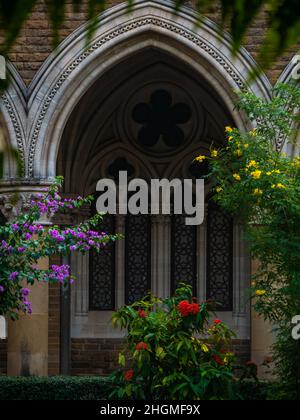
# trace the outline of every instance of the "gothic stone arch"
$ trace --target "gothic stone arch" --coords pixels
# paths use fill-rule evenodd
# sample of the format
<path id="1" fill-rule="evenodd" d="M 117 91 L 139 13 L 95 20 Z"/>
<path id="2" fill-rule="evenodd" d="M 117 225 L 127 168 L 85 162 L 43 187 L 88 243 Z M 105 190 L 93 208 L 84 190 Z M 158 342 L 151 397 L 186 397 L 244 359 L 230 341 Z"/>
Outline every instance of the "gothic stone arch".
<path id="1" fill-rule="evenodd" d="M 269 98 L 270 84 L 264 74 L 249 86 L 247 82 L 247 76 L 255 64 L 252 57 L 242 48 L 236 58 L 232 58 L 230 36 L 225 34 L 220 40 L 217 25 L 206 19 L 199 29 L 195 29 L 195 18 L 191 9 L 183 9 L 175 18 L 169 2 L 140 1 L 134 7 L 132 12 L 128 13 L 125 3 L 114 7 L 103 14 L 102 21 L 87 49 L 85 47 L 86 26 L 82 27 L 64 41 L 56 53 L 51 55 L 39 71 L 30 88 L 29 97 L 29 120 L 26 176 L 31 177 L 50 178 L 55 175 L 56 160 L 62 131 L 72 110 L 90 86 L 104 73 L 127 57 L 149 46 L 153 46 L 169 53 L 188 63 L 195 69 L 213 86 L 229 109 L 233 110 L 234 96 L 233 90 L 241 90 L 250 89 L 258 95 Z M 237 127 L 244 127 L 246 123 L 238 112 L 233 111 L 233 117 Z"/>

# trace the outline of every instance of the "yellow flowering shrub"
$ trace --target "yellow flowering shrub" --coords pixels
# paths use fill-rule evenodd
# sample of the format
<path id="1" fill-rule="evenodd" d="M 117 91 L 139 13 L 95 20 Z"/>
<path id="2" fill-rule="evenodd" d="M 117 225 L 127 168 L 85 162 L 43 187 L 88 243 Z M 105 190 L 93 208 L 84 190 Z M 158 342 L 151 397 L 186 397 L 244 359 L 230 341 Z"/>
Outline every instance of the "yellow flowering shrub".
<path id="1" fill-rule="evenodd" d="M 256 126 L 255 130 L 243 132 L 233 127 L 225 127 L 226 144 L 223 149 L 219 150 L 218 155 L 209 159 L 211 171 L 209 177 L 215 192 L 214 200 L 226 211 L 244 222 L 251 251 L 254 258 L 260 262 L 258 270 L 252 281 L 250 295 L 253 299 L 255 310 L 262 316 L 276 326 L 277 332 L 273 355 L 276 365 L 277 373 L 282 377 L 282 383 L 288 383 L 290 395 L 296 395 L 300 400 L 300 356 L 299 345 L 291 336 L 292 326 L 291 321 L 294 316 L 300 314 L 300 156 L 290 157 L 281 152 L 290 139 L 298 138 L 297 127 L 300 123 L 300 86 L 277 85 L 274 90 L 273 99 L 267 102 L 251 93 L 242 94 L 237 107 L 245 111 Z M 299 155 L 299 147 L 294 145 L 291 149 Z M 289 348 L 289 353 L 283 350 Z"/>

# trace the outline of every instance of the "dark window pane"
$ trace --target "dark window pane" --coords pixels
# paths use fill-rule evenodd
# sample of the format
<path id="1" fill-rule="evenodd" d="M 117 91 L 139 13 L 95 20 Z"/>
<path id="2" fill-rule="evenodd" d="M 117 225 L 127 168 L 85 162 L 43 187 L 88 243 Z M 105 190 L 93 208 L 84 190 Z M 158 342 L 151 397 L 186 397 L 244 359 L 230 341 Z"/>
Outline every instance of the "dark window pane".
<path id="1" fill-rule="evenodd" d="M 89 299 L 89 309 L 93 311 L 108 310 L 115 310 L 115 247 L 114 243 L 110 242 L 99 252 L 93 251 L 90 254 L 90 271 L 89 276 L 90 276 Z M 102 223 L 101 224 L 101 230 L 111 234 L 115 233 L 115 220 L 113 215 L 105 215 Z"/>
<path id="2" fill-rule="evenodd" d="M 172 243 L 171 266 L 172 292 L 182 282 L 193 286 L 194 293 L 196 296 L 197 272 L 197 226 L 190 226 L 185 224 L 185 216 L 181 215 L 172 215 Z"/>
<path id="3" fill-rule="evenodd" d="M 126 218 L 126 229 L 125 233 L 126 253 L 125 263 L 126 267 L 125 271 L 126 293 L 126 304 L 131 304 L 137 300 L 143 298 L 151 288 L 151 218 L 147 215 L 128 215 Z"/>
<path id="4" fill-rule="evenodd" d="M 233 286 L 233 224 L 232 219 L 219 208 L 215 203 L 211 202 L 209 205 L 208 213 L 207 236 L 208 245 L 207 254 L 207 297 L 214 300 L 219 303 L 218 309 L 224 311 L 231 311 L 233 304 L 232 292 Z"/>

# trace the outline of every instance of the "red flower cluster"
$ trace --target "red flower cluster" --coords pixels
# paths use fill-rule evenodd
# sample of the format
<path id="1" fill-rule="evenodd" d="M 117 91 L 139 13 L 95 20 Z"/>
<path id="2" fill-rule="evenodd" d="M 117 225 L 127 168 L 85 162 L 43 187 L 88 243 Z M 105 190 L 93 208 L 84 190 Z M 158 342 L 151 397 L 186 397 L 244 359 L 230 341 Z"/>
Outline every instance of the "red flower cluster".
<path id="1" fill-rule="evenodd" d="M 132 369 L 130 369 L 124 373 L 124 379 L 129 382 L 131 381 L 134 375 L 134 370 Z"/>
<path id="2" fill-rule="evenodd" d="M 214 355 L 212 356 L 215 361 L 218 365 L 223 365 L 224 363 L 221 357 L 217 355 Z"/>
<path id="3" fill-rule="evenodd" d="M 217 325 L 222 323 L 222 321 L 218 319 L 216 319 L 215 321 L 214 319 L 214 324 Z"/>
<path id="4" fill-rule="evenodd" d="M 182 301 L 181 301 L 178 306 L 178 309 L 182 317 L 186 317 L 190 315 L 196 315 L 199 313 L 200 309 L 198 304 L 196 303 L 190 303 L 186 300 Z"/>
<path id="5" fill-rule="evenodd" d="M 138 313 L 141 318 L 146 318 L 147 316 L 147 314 L 145 310 L 139 310 Z"/>
<path id="6" fill-rule="evenodd" d="M 141 342 L 136 345 L 136 350 L 146 350 L 148 349 L 148 345 L 144 342 Z"/>

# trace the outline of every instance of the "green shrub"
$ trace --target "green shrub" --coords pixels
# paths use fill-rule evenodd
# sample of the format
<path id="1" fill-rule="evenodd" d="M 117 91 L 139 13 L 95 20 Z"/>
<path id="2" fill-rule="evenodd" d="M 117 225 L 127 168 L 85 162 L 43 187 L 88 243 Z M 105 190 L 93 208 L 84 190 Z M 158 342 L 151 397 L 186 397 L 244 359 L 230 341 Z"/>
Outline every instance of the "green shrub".
<path id="1" fill-rule="evenodd" d="M 119 399 L 193 400 L 226 399 L 237 399 L 236 382 L 233 375 L 233 364 L 235 357 L 231 349 L 231 340 L 235 334 L 220 320 L 209 321 L 212 315 L 212 302 L 206 302 L 199 304 L 192 294 L 192 287 L 183 284 L 175 293 L 174 297 L 161 300 L 150 295 L 143 300 L 122 308 L 112 316 L 114 325 L 127 330 L 126 348 L 119 356 L 120 369 L 111 376 L 114 387 L 111 397 Z M 124 370 L 126 366 L 131 369 Z"/>
<path id="2" fill-rule="evenodd" d="M 300 341 L 292 337 L 292 319 L 300 313 L 300 158 L 297 144 L 293 140 L 299 136 L 300 107 L 300 86 L 278 85 L 274 88 L 272 101 L 266 101 L 250 93 L 243 93 L 238 105 L 258 127 L 247 133 L 236 128 L 226 127 L 228 144 L 219 150 L 213 149 L 209 158 L 200 155 L 196 159 L 200 164 L 207 160 L 211 168 L 209 176 L 213 185 L 214 199 L 223 209 L 244 224 L 252 257 L 259 262 L 249 293 L 257 313 L 272 324 L 276 343 L 273 347 L 274 373 L 281 380 L 283 393 L 293 399 L 300 399 Z M 288 151 L 295 149 L 297 156 L 290 158 L 280 152 L 286 147 Z"/>
<path id="3" fill-rule="evenodd" d="M 0 377 L 0 400 L 99 400 L 108 399 L 112 389 L 112 384 L 108 378 L 96 377 L 77 377 L 62 376 L 58 377 Z M 264 400 L 289 399 L 282 392 L 280 384 L 276 383 L 254 381 L 252 380 L 245 380 L 237 384 L 237 392 L 242 400 Z"/>
<path id="4" fill-rule="evenodd" d="M 108 379 L 100 377 L 77 377 L 62 376 L 58 377 L 0 377 L 0 400 L 99 400 L 106 399 L 111 391 L 111 385 Z"/>

